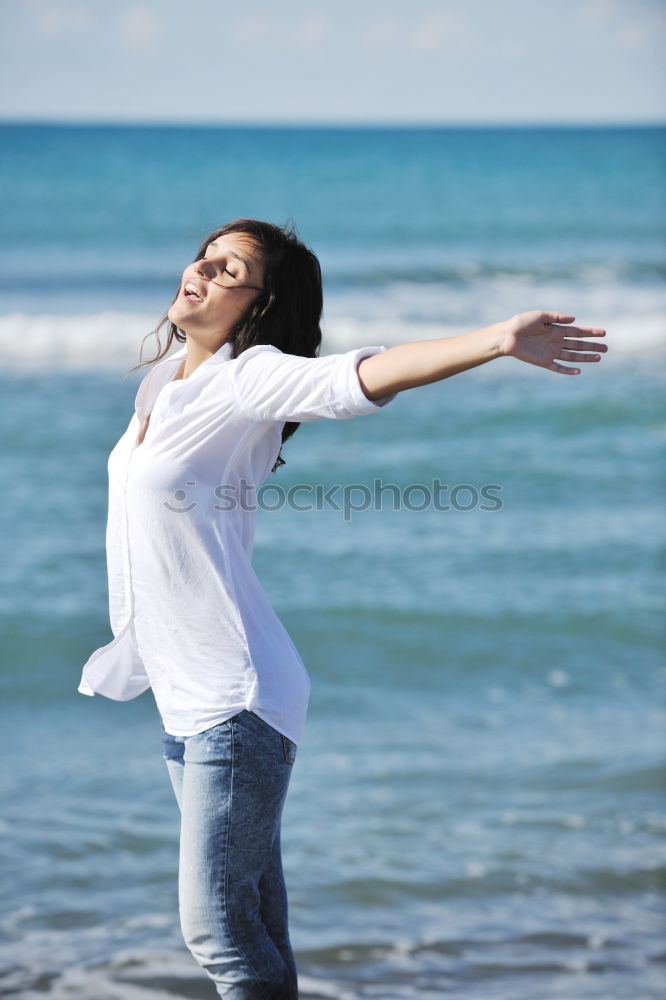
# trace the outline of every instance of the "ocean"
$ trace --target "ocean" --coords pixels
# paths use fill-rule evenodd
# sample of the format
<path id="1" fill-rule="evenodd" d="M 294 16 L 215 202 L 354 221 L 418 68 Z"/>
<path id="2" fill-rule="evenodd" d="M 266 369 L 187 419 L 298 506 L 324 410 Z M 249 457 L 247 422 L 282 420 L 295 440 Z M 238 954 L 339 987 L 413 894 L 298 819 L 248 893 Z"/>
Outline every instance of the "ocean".
<path id="1" fill-rule="evenodd" d="M 658 1000 L 666 995 L 664 688 L 666 249 L 666 130 L 658 128 L 244 128 L 15 125 L 0 126 L 0 382 L 3 414 L 2 725 L 5 765 L 2 769 L 0 996 L 62 1000 L 159 1000 L 214 997 L 214 988 L 182 944 L 177 912 L 178 812 L 161 754 L 159 717 L 150 691 L 126 704 L 78 694 L 81 667 L 93 650 L 110 640 L 105 572 L 106 460 L 128 422 L 143 372 L 125 373 L 156 353 L 155 330 L 204 234 L 234 217 L 291 220 L 320 258 L 325 280 L 324 353 L 456 335 L 536 307 L 573 313 L 581 325 L 605 327 L 609 354 L 571 378 L 505 358 L 401 395 L 369 418 L 305 423 L 288 443 L 257 520 L 254 567 L 310 671 L 313 695 L 282 824 L 292 934 L 303 1000 L 589 1000 Z M 298 484 L 344 491 L 347 501 L 301 512 L 271 499 Z M 362 503 L 375 482 L 396 487 L 402 503 Z M 448 490 L 449 507 L 432 503 L 436 483 Z"/>

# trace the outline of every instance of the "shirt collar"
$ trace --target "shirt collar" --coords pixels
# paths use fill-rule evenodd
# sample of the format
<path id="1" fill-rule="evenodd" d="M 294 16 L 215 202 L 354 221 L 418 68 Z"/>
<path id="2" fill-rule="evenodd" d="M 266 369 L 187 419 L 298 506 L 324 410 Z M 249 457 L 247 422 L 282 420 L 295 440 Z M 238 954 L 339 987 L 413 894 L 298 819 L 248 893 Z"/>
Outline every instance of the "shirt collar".
<path id="1" fill-rule="evenodd" d="M 198 372 L 205 367 L 219 364 L 231 360 L 233 352 L 233 344 L 229 341 L 225 341 L 213 355 L 196 368 L 194 372 L 183 381 L 189 381 L 191 378 L 196 377 Z M 185 344 L 177 351 L 171 354 L 166 358 L 161 360 L 155 367 L 165 364 L 169 365 L 173 362 L 181 362 L 187 355 L 187 345 Z M 176 364 L 173 369 L 175 373 L 180 364 Z"/>
<path id="2" fill-rule="evenodd" d="M 233 352 L 233 343 L 229 341 L 225 341 L 217 351 L 205 362 L 202 364 L 219 364 L 231 359 Z"/>
<path id="3" fill-rule="evenodd" d="M 157 394 L 163 386 L 174 381 L 174 377 L 182 361 L 187 355 L 187 346 L 185 343 L 180 349 L 155 363 L 140 385 L 135 398 L 135 408 L 141 420 L 145 419 L 146 414 L 151 411 Z M 233 344 L 225 341 L 214 354 L 200 365 L 185 379 L 175 381 L 174 385 L 186 385 L 197 378 L 201 373 L 205 374 L 213 365 L 220 365 L 231 359 L 233 352 Z"/>

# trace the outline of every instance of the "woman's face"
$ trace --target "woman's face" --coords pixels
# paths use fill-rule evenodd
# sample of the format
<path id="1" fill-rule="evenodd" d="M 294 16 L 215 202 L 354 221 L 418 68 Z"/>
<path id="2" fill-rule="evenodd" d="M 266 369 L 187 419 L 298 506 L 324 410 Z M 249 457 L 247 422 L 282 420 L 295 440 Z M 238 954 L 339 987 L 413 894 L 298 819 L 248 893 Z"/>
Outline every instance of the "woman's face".
<path id="1" fill-rule="evenodd" d="M 243 233 L 232 232 L 219 237 L 208 245 L 203 259 L 193 262 L 184 270 L 181 288 L 177 298 L 168 310 L 168 318 L 202 347 L 214 353 L 225 341 L 230 330 L 260 293 L 264 279 L 264 268 L 260 246 L 252 237 Z"/>

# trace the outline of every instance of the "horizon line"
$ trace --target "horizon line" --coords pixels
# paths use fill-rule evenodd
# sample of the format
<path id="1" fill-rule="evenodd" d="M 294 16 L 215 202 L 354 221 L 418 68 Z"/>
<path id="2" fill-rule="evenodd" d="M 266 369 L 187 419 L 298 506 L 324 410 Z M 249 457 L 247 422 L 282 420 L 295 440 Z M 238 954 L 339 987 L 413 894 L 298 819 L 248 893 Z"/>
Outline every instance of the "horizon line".
<path id="1" fill-rule="evenodd" d="M 498 129 L 519 128 L 530 129 L 567 128 L 571 129 L 618 128 L 666 128 L 666 119 L 628 120 L 624 119 L 610 120 L 525 120 L 479 121 L 431 120 L 414 121 L 402 120 L 316 120 L 312 119 L 290 120 L 203 120 L 199 121 L 155 118 L 139 119 L 105 118 L 84 118 L 0 117 L 0 126 L 95 127 L 185 128 L 190 129 L 204 128 L 275 129 L 330 129 L 334 128 L 355 129 Z"/>

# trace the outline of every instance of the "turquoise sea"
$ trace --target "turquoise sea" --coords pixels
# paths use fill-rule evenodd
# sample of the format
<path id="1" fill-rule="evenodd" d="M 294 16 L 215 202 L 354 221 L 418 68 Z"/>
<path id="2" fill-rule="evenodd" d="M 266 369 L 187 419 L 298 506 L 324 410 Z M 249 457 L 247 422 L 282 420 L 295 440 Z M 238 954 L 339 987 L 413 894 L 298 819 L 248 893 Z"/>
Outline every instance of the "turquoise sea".
<path id="1" fill-rule="evenodd" d="M 326 285 L 324 353 L 462 333 L 533 307 L 574 312 L 581 325 L 604 326 L 609 353 L 579 376 L 562 376 L 505 358 L 430 386 L 402 393 L 385 411 L 347 421 L 318 421 L 302 426 L 283 451 L 287 463 L 269 481 L 288 487 L 344 485 L 359 508 L 365 486 L 392 484 L 411 501 L 395 510 L 390 500 L 346 516 L 332 505 L 305 512 L 282 505 L 260 511 L 255 542 L 255 567 L 314 682 L 308 724 L 299 749 L 282 830 L 294 944 L 304 1000 L 661 1000 L 666 995 L 665 566 L 666 146 L 664 128 L 457 129 L 0 126 L 0 397 L 3 405 L 0 996 L 55 1000 L 164 1000 L 213 997 L 210 982 L 187 953 L 177 918 L 178 812 L 162 757 L 159 718 L 150 691 L 131 703 L 77 694 L 80 669 L 92 650 L 110 640 L 105 573 L 106 457 L 127 426 L 142 372 L 124 377 L 139 360 L 142 343 L 171 302 L 182 272 L 207 232 L 237 215 L 287 221 L 320 256 Z M 442 511 L 425 502 L 435 480 L 455 491 L 457 503 Z M 502 502 L 485 510 L 473 500 L 487 486 Z M 147 336 L 143 359 L 154 356 L 155 337 Z"/>

